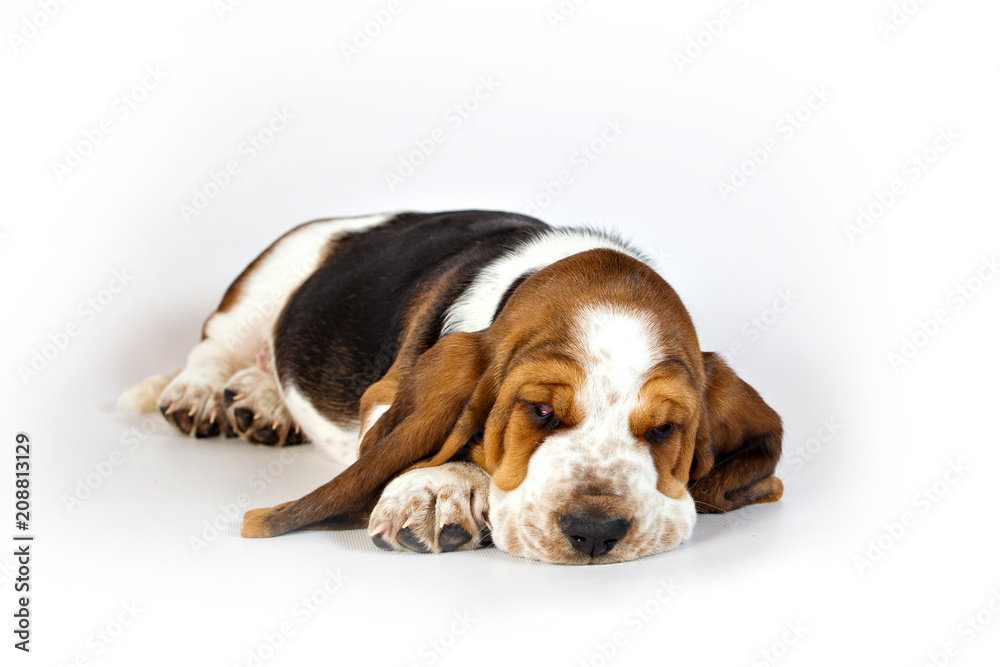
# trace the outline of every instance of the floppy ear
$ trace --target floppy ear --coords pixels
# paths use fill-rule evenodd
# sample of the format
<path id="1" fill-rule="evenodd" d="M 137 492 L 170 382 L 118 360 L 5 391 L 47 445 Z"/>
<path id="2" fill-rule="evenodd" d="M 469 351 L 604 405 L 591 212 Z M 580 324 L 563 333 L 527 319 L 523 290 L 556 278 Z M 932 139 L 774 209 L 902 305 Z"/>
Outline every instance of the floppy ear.
<path id="1" fill-rule="evenodd" d="M 270 537 L 299 529 L 342 529 L 363 527 L 383 488 L 393 477 L 419 461 L 431 457 L 427 464 L 443 463 L 456 454 L 480 429 L 489 411 L 488 390 L 489 379 L 484 375 L 489 362 L 480 334 L 454 333 L 441 338 L 436 344 L 418 358 L 412 370 L 400 383 L 391 406 L 366 433 L 361 446 L 359 459 L 334 479 L 299 500 L 264 509 L 252 510 L 246 513 L 241 533 L 245 537 Z"/>
<path id="2" fill-rule="evenodd" d="M 733 372 L 718 354 L 710 352 L 702 354 L 707 383 L 705 400 L 696 437 L 696 446 L 688 487 L 699 512 L 708 513 L 726 512 L 750 504 L 777 501 L 782 496 L 783 484 L 773 473 L 781 452 L 782 428 L 780 417 L 763 400 L 756 391 Z"/>

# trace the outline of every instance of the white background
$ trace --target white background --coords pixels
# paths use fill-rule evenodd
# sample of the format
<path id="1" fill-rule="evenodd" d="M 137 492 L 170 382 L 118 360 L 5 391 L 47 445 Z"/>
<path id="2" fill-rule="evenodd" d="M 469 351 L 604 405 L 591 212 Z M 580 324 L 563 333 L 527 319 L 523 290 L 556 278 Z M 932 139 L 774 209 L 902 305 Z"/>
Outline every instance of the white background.
<path id="1" fill-rule="evenodd" d="M 14 546 L 1 549 L 4 664 L 81 665 L 527 664 L 844 665 L 990 664 L 1000 648 L 1000 544 L 995 533 L 998 282 L 987 262 L 998 250 L 996 183 L 1000 5 L 985 1 L 896 3 L 912 12 L 894 15 L 890 0 L 689 2 L 590 0 L 555 22 L 552 2 L 407 0 L 358 54 L 343 51 L 388 2 L 246 2 L 225 13 L 209 0 L 162 3 L 68 2 L 47 18 L 37 0 L 3 5 L 0 272 L 3 306 L 3 540 L 13 535 L 13 439 L 22 430 L 33 437 L 32 653 L 13 650 Z M 113 407 L 118 392 L 147 375 L 179 366 L 228 283 L 268 243 L 292 225 L 312 218 L 405 209 L 492 208 L 526 212 L 533 201 L 552 224 L 590 224 L 617 229 L 649 252 L 692 312 L 704 349 L 721 350 L 785 419 L 784 498 L 778 504 L 700 518 L 692 540 L 677 551 L 622 565 L 576 568 L 513 559 L 495 549 L 436 557 L 378 552 L 362 532 L 296 534 L 262 542 L 238 538 L 241 511 L 299 497 L 339 471 L 309 446 L 287 452 L 226 440 L 186 440 L 152 415 L 124 414 Z M 385 178 L 440 126 L 445 140 L 395 189 Z M 194 217 L 180 212 L 233 159 L 241 169 Z M 277 108 L 295 117 L 250 161 L 240 145 L 266 128 Z M 877 211 L 895 179 L 903 189 L 861 235 L 848 236 L 860 206 Z M 475 94 L 481 76 L 498 82 L 458 124 L 448 110 Z M 736 168 L 754 172 L 725 201 L 717 188 Z M 743 163 L 771 137 L 777 148 L 759 168 Z M 538 197 L 564 169 L 572 180 L 555 198 Z M 606 146 L 596 141 L 608 120 L 626 127 Z M 579 147 L 593 142 L 600 154 L 581 171 Z M 802 122 L 790 137 L 779 121 L 796 112 Z M 56 166 L 77 150 L 88 153 L 69 171 Z M 793 295 L 783 314 L 768 311 L 782 292 Z M 929 168 L 914 172 L 912 159 L 928 150 Z M 104 118 L 111 131 L 87 147 Z M 959 299 L 958 285 L 979 291 Z"/>

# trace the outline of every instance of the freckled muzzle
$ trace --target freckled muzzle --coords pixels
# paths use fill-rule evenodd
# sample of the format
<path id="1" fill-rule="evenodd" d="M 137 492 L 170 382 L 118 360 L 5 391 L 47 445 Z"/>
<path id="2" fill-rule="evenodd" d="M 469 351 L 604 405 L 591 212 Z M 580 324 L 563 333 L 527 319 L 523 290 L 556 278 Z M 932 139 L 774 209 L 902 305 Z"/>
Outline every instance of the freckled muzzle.
<path id="1" fill-rule="evenodd" d="M 670 498 L 657 491 L 654 485 L 635 482 L 631 490 L 617 483 L 613 493 L 586 493 L 591 487 L 568 478 L 561 483 L 537 484 L 530 478 L 509 493 L 490 487 L 490 516 L 493 541 L 496 546 L 512 555 L 563 564 L 592 564 L 622 562 L 672 549 L 690 536 L 695 520 L 694 504 L 690 497 L 679 500 Z"/>

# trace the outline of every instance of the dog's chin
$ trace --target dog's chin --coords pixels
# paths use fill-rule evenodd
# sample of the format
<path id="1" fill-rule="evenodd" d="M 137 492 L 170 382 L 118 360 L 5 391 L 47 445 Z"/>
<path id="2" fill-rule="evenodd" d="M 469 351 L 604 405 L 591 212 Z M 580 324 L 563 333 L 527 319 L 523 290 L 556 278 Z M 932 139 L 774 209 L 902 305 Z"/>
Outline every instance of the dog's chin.
<path id="1" fill-rule="evenodd" d="M 663 497 L 665 502 L 655 516 L 635 517 L 628 534 L 609 552 L 600 556 L 587 555 L 573 548 L 559 526 L 558 512 L 532 505 L 514 507 L 509 500 L 509 494 L 491 485 L 489 510 L 492 541 L 496 547 L 513 556 L 557 564 L 576 565 L 607 564 L 624 562 L 669 551 L 683 544 L 692 534 L 696 516 L 693 501 L 689 496 L 679 501 Z"/>

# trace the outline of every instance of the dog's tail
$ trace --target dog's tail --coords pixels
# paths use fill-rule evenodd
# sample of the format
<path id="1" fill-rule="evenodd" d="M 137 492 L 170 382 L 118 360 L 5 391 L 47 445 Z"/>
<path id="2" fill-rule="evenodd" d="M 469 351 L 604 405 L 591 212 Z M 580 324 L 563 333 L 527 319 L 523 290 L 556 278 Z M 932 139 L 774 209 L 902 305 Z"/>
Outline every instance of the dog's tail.
<path id="1" fill-rule="evenodd" d="M 164 389 L 183 369 L 179 368 L 170 372 L 151 376 L 124 391 L 117 399 L 117 406 L 123 409 L 141 412 L 151 412 L 157 409 L 157 400 Z"/>

